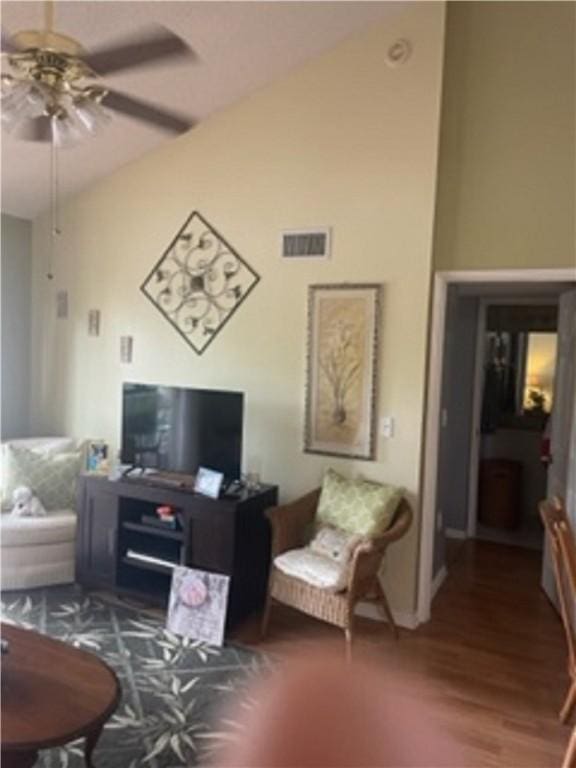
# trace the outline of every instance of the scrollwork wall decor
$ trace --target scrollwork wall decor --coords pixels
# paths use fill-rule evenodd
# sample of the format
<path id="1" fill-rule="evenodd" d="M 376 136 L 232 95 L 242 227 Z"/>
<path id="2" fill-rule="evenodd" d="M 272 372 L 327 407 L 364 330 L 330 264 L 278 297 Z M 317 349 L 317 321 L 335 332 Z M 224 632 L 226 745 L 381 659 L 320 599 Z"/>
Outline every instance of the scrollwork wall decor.
<path id="1" fill-rule="evenodd" d="M 194 211 L 190 216 L 141 286 L 143 292 L 154 305 L 198 354 L 202 354 L 261 278 L 237 252 L 198 212 Z"/>

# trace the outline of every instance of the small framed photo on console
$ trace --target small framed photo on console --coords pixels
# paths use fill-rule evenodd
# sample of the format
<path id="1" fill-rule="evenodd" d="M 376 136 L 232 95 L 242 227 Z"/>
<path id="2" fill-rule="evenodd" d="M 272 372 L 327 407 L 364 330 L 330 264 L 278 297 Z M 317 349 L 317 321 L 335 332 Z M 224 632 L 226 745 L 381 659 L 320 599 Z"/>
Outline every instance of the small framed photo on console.
<path id="1" fill-rule="evenodd" d="M 102 440 L 92 440 L 88 442 L 86 460 L 86 470 L 91 473 L 102 474 L 106 473 L 108 470 L 108 455 L 109 451 L 108 444 Z"/>
<path id="2" fill-rule="evenodd" d="M 216 499 L 219 497 L 220 492 L 224 478 L 223 473 L 208 469 L 209 468 L 199 467 L 196 476 L 194 488 L 194 491 L 203 495 Z"/>

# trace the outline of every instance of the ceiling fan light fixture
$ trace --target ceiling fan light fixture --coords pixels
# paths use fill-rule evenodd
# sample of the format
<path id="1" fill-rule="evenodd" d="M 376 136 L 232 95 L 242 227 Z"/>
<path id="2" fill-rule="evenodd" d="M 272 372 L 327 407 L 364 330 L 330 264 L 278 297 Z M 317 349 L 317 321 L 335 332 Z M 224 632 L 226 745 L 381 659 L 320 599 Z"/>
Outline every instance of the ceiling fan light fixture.
<path id="1" fill-rule="evenodd" d="M 55 146 L 60 149 L 64 149 L 74 147 L 82 141 L 86 134 L 77 123 L 67 112 L 64 111 L 59 114 L 52 116 L 51 120 L 52 130 L 52 138 Z"/>
<path id="2" fill-rule="evenodd" d="M 2 123 L 10 130 L 19 124 L 23 120 L 35 118 L 45 113 L 46 107 L 45 96 L 42 90 L 37 84 L 19 80 L 10 81 L 3 79 L 2 84 L 2 94 L 0 98 L 0 103 Z"/>
<path id="3" fill-rule="evenodd" d="M 86 96 L 81 96 L 73 100 L 71 111 L 73 111 L 75 122 L 79 122 L 82 126 L 84 130 L 90 134 L 94 134 L 107 125 L 111 119 L 109 115 L 101 103 L 100 98 L 88 93 Z"/>
<path id="4" fill-rule="evenodd" d="M 15 82 L 15 78 L 11 74 L 2 72 L 0 76 L 0 80 L 1 94 L 3 96 L 7 95 Z"/>
<path id="5" fill-rule="evenodd" d="M 11 70 L 1 72 L 0 103 L 3 124 L 9 131 L 16 130 L 20 139 L 40 142 L 51 141 L 58 147 L 72 146 L 81 140 L 98 134 L 116 112 L 173 134 L 183 133 L 195 124 L 189 117 L 103 86 L 100 76 L 176 57 L 194 57 L 194 53 L 182 39 L 167 29 L 157 27 L 110 45 L 105 45 L 87 54 L 78 42 L 53 30 L 53 0 L 46 0 L 44 29 L 19 32 L 9 38 L 4 46 L 3 68 Z"/>

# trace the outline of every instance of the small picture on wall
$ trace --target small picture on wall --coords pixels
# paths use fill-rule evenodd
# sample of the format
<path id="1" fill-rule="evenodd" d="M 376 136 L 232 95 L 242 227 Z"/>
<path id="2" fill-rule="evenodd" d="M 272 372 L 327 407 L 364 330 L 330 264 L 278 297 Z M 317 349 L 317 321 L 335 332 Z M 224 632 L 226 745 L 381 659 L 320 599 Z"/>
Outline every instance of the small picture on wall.
<path id="1" fill-rule="evenodd" d="M 122 336 L 120 339 L 120 359 L 122 363 L 131 363 L 133 358 L 133 336 Z"/>
<path id="2" fill-rule="evenodd" d="M 174 634 L 199 640 L 212 645 L 222 646 L 223 642 L 229 587 L 229 577 L 200 570 L 177 566 L 173 570 L 172 582 L 167 619 L 167 629 Z"/>
<path id="3" fill-rule="evenodd" d="M 91 309 L 88 313 L 88 336 L 96 337 L 100 335 L 100 310 L 95 309 Z"/>
<path id="4" fill-rule="evenodd" d="M 58 319 L 64 319 L 68 317 L 68 292 L 65 290 L 58 290 L 56 294 L 56 315 Z"/>
<path id="5" fill-rule="evenodd" d="M 108 464 L 109 450 L 108 445 L 105 441 L 99 440 L 93 440 L 88 442 L 86 465 L 87 472 L 98 473 L 106 473 L 108 469 Z"/>

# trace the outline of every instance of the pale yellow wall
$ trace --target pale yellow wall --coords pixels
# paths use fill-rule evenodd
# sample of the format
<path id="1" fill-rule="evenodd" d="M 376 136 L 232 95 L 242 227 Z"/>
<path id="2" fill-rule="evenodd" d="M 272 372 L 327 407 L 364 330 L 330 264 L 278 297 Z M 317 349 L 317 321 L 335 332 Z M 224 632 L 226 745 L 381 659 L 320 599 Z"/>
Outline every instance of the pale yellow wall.
<path id="1" fill-rule="evenodd" d="M 446 52 L 434 265 L 438 269 L 469 269 L 566 267 L 575 265 L 575 105 L 576 83 L 575 52 L 575 2 L 458 2 L 447 4 Z"/>
<path id="2" fill-rule="evenodd" d="M 35 222 L 35 347 L 41 363 L 35 373 L 34 422 L 37 429 L 104 438 L 119 443 L 121 381 L 128 380 L 186 386 L 239 389 L 246 393 L 245 460 L 259 459 L 264 480 L 280 484 L 282 498 L 290 498 L 317 486 L 326 467 L 402 484 L 415 496 L 419 482 L 426 338 L 438 130 L 444 7 L 439 3 L 414 3 L 385 23 L 342 45 L 274 85 L 260 91 L 72 200 L 62 212 L 62 236 L 52 284 L 44 279 L 48 218 Z M 307 287 L 314 282 L 382 282 L 383 292 L 379 412 L 396 417 L 395 438 L 379 441 L 377 462 L 356 462 L 303 454 L 302 449 L 305 376 Z M 193 208 L 198 209 L 260 274 L 263 279 L 204 355 L 197 356 L 139 291 L 140 284 Z M 282 229 L 316 225 L 333 226 L 333 258 L 328 262 L 286 263 L 279 259 L 279 235 Z M 396 548 L 387 564 L 391 601 L 398 610 L 412 610 L 416 585 L 418 525 Z M 414 55 L 406 65 L 392 70 L 384 61 L 387 48 L 399 35 L 412 39 Z M 134 335 L 134 363 L 126 366 L 119 363 L 119 336 Z M 70 319 L 55 320 L 55 290 L 69 290 Z M 98 339 L 87 336 L 87 311 L 98 307 L 102 313 L 102 333 Z"/>

